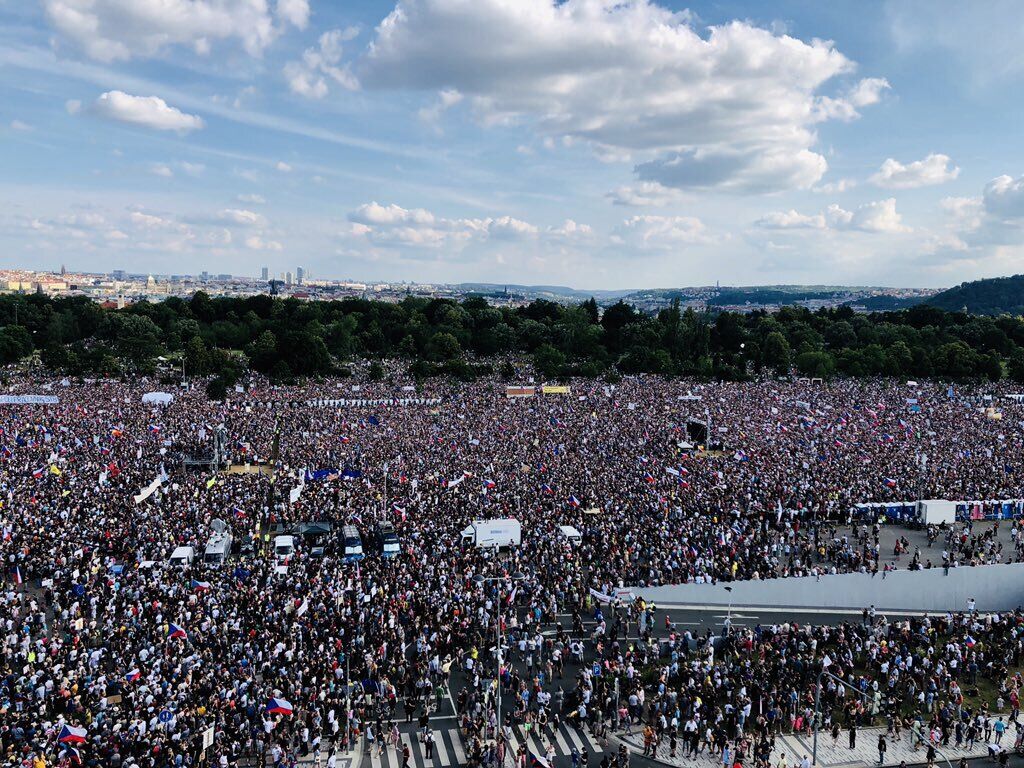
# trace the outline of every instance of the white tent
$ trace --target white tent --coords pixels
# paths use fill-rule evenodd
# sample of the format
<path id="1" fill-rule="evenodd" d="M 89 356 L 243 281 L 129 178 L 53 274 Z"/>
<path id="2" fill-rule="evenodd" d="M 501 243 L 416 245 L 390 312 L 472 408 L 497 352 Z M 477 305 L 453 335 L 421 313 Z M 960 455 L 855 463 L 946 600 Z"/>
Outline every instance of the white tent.
<path id="1" fill-rule="evenodd" d="M 147 404 L 153 404 L 166 405 L 173 401 L 174 397 L 171 393 L 156 391 L 143 394 L 141 401 Z"/>

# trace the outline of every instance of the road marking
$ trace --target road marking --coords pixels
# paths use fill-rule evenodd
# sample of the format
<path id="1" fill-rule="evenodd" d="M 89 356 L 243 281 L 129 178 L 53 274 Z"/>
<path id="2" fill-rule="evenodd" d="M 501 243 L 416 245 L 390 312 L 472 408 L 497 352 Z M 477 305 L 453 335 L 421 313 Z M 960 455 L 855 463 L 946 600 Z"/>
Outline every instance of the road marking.
<path id="1" fill-rule="evenodd" d="M 580 740 L 574 727 L 566 726 L 566 731 L 570 739 L 573 743 L 575 749 L 582 753 L 583 749 L 583 744 Z"/>
<path id="2" fill-rule="evenodd" d="M 381 768 L 382 763 L 381 756 L 377 752 L 377 748 L 376 743 L 370 748 L 370 761 L 372 768 Z"/>
<path id="3" fill-rule="evenodd" d="M 445 745 L 442 733 L 439 732 L 435 734 L 435 743 L 434 748 L 436 755 L 435 761 L 442 766 L 446 766 L 450 765 L 450 762 Z M 449 730 L 450 738 L 457 738 L 457 733 L 453 736 Z"/>
<path id="4" fill-rule="evenodd" d="M 564 754 L 568 755 L 571 751 L 569 747 L 568 743 L 564 737 L 558 729 L 554 731 L 555 740 L 557 744 L 561 749 Z"/>
<path id="5" fill-rule="evenodd" d="M 457 765 L 461 766 L 466 764 L 467 760 L 461 744 L 461 733 L 458 731 L 452 731 L 452 745 Z"/>
<path id="6" fill-rule="evenodd" d="M 604 750 L 603 746 L 594 738 L 588 730 L 584 730 L 582 733 L 582 737 L 589 743 L 593 751 L 599 754 L 603 754 Z"/>

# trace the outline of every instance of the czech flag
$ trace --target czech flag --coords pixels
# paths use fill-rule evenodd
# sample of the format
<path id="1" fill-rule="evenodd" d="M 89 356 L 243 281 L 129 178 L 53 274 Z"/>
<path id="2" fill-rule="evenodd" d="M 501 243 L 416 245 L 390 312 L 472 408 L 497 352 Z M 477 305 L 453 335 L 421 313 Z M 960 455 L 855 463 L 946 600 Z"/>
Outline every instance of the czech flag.
<path id="1" fill-rule="evenodd" d="M 645 482 L 650 483 L 654 483 L 655 479 L 653 475 L 649 472 L 645 472 L 643 478 Z"/>
<path id="2" fill-rule="evenodd" d="M 187 640 L 188 639 L 188 635 L 185 629 L 170 622 L 167 638 L 172 639 L 179 638 Z"/>
<path id="3" fill-rule="evenodd" d="M 271 698 L 267 704 L 265 709 L 266 713 L 275 714 L 291 715 L 293 712 L 293 707 L 291 703 L 284 699 L 276 698 Z"/>
<path id="4" fill-rule="evenodd" d="M 45 474 L 48 468 L 42 467 L 33 471 L 32 475 L 34 479 L 41 479 Z"/>
<path id="5" fill-rule="evenodd" d="M 541 488 L 542 492 L 546 495 L 554 495 L 554 491 L 550 485 L 545 483 Z"/>
<path id="6" fill-rule="evenodd" d="M 494 489 L 496 486 L 496 482 L 490 479 L 486 479 L 483 483 L 485 489 Z"/>
<path id="7" fill-rule="evenodd" d="M 21 571 L 20 566 L 16 565 L 13 570 L 13 579 L 15 584 L 19 586 L 23 584 L 23 579 Z"/>
<path id="8" fill-rule="evenodd" d="M 135 668 L 125 674 L 125 678 L 126 682 L 134 682 L 140 679 L 141 673 L 138 668 Z"/>
<path id="9" fill-rule="evenodd" d="M 889 488 L 894 488 L 898 485 L 896 479 L 890 478 L 886 478 L 882 481 L 884 485 Z"/>
<path id="10" fill-rule="evenodd" d="M 396 503 L 394 503 L 392 509 L 395 514 L 401 517 L 403 521 L 406 519 L 406 509 L 400 506 Z"/>
<path id="11" fill-rule="evenodd" d="M 63 744 L 61 757 L 67 759 L 72 763 L 76 765 L 81 765 L 82 763 L 80 751 L 69 744 Z"/>
<path id="12" fill-rule="evenodd" d="M 191 582 L 191 588 L 196 591 L 201 591 L 199 592 L 210 590 L 211 586 L 210 582 L 205 581 L 201 581 L 193 579 Z"/>
<path id="13" fill-rule="evenodd" d="M 582 505 L 579 499 L 572 494 L 568 499 L 568 504 L 574 508 L 578 508 Z"/>
<path id="14" fill-rule="evenodd" d="M 233 510 L 236 519 L 241 519 L 246 518 L 246 512 L 239 507 L 235 507 Z"/>
<path id="15" fill-rule="evenodd" d="M 85 743 L 87 734 L 86 728 L 79 728 L 64 724 L 61 729 L 58 736 L 58 741 L 63 744 Z"/>
<path id="16" fill-rule="evenodd" d="M 973 648 L 976 644 L 976 640 L 970 635 L 965 636 L 964 644 L 969 648 Z"/>
<path id="17" fill-rule="evenodd" d="M 147 426 L 150 433 L 156 434 L 161 431 L 161 425 L 151 424 Z"/>
<path id="18" fill-rule="evenodd" d="M 552 768 L 552 767 L 546 758 L 537 755 L 532 752 L 529 753 L 530 761 L 530 768 Z"/>

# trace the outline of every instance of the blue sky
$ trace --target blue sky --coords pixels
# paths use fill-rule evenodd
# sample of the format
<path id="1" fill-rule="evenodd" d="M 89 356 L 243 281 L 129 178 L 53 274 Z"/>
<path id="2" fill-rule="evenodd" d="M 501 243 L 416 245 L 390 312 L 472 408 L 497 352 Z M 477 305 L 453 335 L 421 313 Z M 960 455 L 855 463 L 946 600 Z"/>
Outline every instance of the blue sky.
<path id="1" fill-rule="evenodd" d="M 400 3 L 305 0 L 0 0 L 0 266 L 174 273 L 208 271 L 255 275 L 303 266 L 315 276 L 359 279 L 549 283 L 598 288 L 787 283 L 934 286 L 1023 271 L 1024 179 L 1019 142 L 1024 71 L 1024 6 L 1010 2 L 667 3 L 594 0 L 404 0 Z"/>

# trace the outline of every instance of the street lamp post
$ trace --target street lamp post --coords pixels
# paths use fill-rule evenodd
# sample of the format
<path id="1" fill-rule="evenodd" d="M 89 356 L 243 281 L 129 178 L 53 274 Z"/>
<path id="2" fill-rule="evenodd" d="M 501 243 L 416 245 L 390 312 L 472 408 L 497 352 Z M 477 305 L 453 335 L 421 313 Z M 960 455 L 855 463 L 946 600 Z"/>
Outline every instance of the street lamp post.
<path id="1" fill-rule="evenodd" d="M 501 713 L 502 698 L 501 693 L 501 675 L 503 656 L 503 645 L 501 608 L 502 598 L 500 584 L 496 598 L 496 636 L 497 640 L 496 653 L 497 666 L 495 679 L 496 685 L 495 693 L 496 697 L 495 709 L 497 722 L 496 731 L 496 744 L 500 746 L 503 739 L 503 723 Z M 478 575 L 474 581 L 481 586 L 490 582 L 503 582 L 509 580 L 516 582 L 521 582 L 527 577 L 521 572 L 517 570 L 514 574 L 497 577 L 485 577 Z"/>

